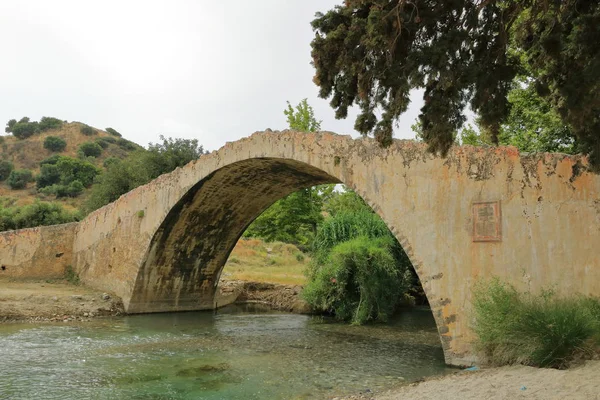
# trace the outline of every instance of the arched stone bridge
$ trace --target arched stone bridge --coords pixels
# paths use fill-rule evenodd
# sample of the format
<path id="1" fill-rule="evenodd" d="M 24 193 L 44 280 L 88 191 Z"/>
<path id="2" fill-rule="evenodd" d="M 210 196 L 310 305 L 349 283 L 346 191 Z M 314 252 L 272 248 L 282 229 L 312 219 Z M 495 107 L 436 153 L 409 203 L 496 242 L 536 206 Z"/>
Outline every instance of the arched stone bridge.
<path id="1" fill-rule="evenodd" d="M 273 202 L 301 188 L 326 183 L 343 183 L 355 190 L 381 216 L 409 256 L 418 274 L 430 303 L 443 344 L 446 361 L 451 364 L 470 364 L 474 359 L 470 326 L 471 289 L 476 279 L 497 276 L 521 288 L 535 290 L 551 286 L 561 293 L 600 294 L 600 176 L 588 172 L 585 158 L 554 154 L 522 155 L 514 148 L 455 147 L 445 159 L 428 154 L 424 145 L 410 141 L 395 141 L 388 149 L 382 149 L 371 139 L 358 140 L 329 133 L 312 134 L 268 131 L 231 143 L 201 159 L 134 190 L 93 213 L 72 228 L 64 228 L 64 246 L 73 248 L 64 261 L 72 264 L 85 284 L 104 290 L 110 290 L 122 297 L 126 310 L 131 313 L 212 309 L 220 273 L 232 249 L 248 225 Z M 40 233 L 63 228 L 37 228 Z"/>

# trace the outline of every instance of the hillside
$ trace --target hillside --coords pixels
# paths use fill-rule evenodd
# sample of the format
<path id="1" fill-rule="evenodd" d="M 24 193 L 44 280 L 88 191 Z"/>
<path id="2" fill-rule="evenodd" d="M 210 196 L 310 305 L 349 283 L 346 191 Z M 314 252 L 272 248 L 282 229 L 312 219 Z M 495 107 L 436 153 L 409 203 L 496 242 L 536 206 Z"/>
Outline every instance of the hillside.
<path id="1" fill-rule="evenodd" d="M 107 158 L 114 157 L 120 159 L 126 158 L 138 145 L 118 136 L 112 135 L 103 130 L 95 128 L 87 130 L 87 135 L 81 132 L 86 125 L 78 122 L 62 123 L 60 128 L 43 131 L 26 138 L 18 138 L 10 134 L 0 136 L 0 161 L 10 161 L 14 166 L 14 170 L 28 169 L 32 172 L 34 178 L 40 174 L 40 162 L 55 155 L 72 157 L 74 159 L 80 159 L 79 146 L 87 142 L 99 143 L 102 149 L 101 154 L 96 157 L 87 157 L 85 160 L 90 162 L 101 170 L 105 170 L 104 162 Z M 85 200 L 89 192 L 89 188 L 84 189 L 82 193 L 76 197 L 58 197 L 54 195 L 41 193 L 37 189 L 35 180 L 30 182 L 22 189 L 12 189 L 5 179 L 0 185 L 0 206 L 6 207 L 27 205 L 32 203 L 37 199 L 58 202 L 68 210 L 79 209 Z M 67 143 L 63 151 L 52 151 L 44 148 L 44 141 L 51 136 L 63 139 Z"/>

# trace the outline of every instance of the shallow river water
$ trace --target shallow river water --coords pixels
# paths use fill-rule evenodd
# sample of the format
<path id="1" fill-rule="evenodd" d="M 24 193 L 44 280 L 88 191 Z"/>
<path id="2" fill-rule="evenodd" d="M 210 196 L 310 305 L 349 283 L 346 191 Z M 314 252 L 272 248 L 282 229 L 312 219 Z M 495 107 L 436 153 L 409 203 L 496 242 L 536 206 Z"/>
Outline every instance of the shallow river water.
<path id="1" fill-rule="evenodd" d="M 366 391 L 376 391 L 426 376 L 446 373 L 441 346 L 431 312 L 425 309 L 416 309 L 403 312 L 388 325 L 362 326 L 348 326 L 320 318 L 261 310 L 255 307 L 232 306 L 221 310 L 215 315 L 209 312 L 140 315 L 108 320 L 98 320 L 77 325 L 43 324 L 11 324 L 0 326 L 0 399 L 320 399 Z"/>

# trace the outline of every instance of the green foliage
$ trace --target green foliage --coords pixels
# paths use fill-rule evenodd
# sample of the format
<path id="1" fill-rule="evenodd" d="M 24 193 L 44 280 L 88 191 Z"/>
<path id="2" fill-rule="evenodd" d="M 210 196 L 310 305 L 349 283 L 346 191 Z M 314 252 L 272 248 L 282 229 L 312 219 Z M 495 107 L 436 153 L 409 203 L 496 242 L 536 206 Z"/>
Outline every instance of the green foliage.
<path id="1" fill-rule="evenodd" d="M 6 126 L 5 128 L 5 132 L 8 133 L 12 133 L 12 130 L 17 123 L 17 121 L 16 119 L 12 119 L 8 121 Z"/>
<path id="2" fill-rule="evenodd" d="M 109 128 L 105 128 L 105 131 L 110 134 L 117 137 L 121 137 L 122 136 L 119 132 L 112 128 L 108 127 Z"/>
<path id="3" fill-rule="evenodd" d="M 96 142 L 103 142 L 109 144 L 115 144 L 117 143 L 117 139 L 113 137 L 108 137 L 104 136 L 96 139 Z"/>
<path id="4" fill-rule="evenodd" d="M 106 158 L 103 163 L 103 167 L 107 169 L 109 168 L 109 166 L 115 163 L 117 163 L 121 161 L 120 159 L 116 157 L 111 156 L 107 158 Z"/>
<path id="5" fill-rule="evenodd" d="M 59 119 L 52 117 L 42 117 L 39 122 L 38 127 L 39 125 L 39 130 L 42 132 L 54 129 L 59 129 L 63 126 L 63 121 Z"/>
<path id="6" fill-rule="evenodd" d="M 4 132 L 11 133 L 16 137 L 20 139 L 25 139 L 41 132 L 53 129 L 59 129 L 64 122 L 54 117 L 42 117 L 41 122 L 32 121 L 27 117 L 23 117 L 18 121 L 14 119 L 9 120 Z"/>
<path id="7" fill-rule="evenodd" d="M 40 226 L 60 224 L 77 221 L 79 219 L 79 215 L 64 210 L 60 204 L 37 201 L 35 203 L 25 206 L 7 207 L 0 207 L 0 231 L 12 230 Z"/>
<path id="8" fill-rule="evenodd" d="M 91 194 L 85 206 L 88 211 L 92 211 L 118 199 L 121 195 L 156 178 L 164 173 L 170 172 L 176 168 L 181 167 L 205 154 L 203 147 L 196 140 L 176 139 L 167 139 L 161 136 L 162 143 L 150 144 L 148 151 L 134 144 L 134 150 L 125 160 L 113 159 L 105 162 L 106 172 L 99 177 L 98 183 L 93 186 Z M 117 139 L 120 141 L 125 139 Z"/>
<path id="9" fill-rule="evenodd" d="M 303 291 L 303 296 L 313 308 L 335 314 L 336 318 L 358 324 L 362 324 L 371 320 L 384 321 L 391 315 L 402 296 L 410 286 L 410 278 L 407 272 L 398 268 L 393 252 L 394 240 L 387 236 L 374 239 L 364 236 L 360 236 L 339 244 L 332 248 L 326 262 L 316 272 Z"/>
<path id="10" fill-rule="evenodd" d="M 372 212 L 372 209 L 366 204 L 364 200 L 353 191 L 344 187 L 342 191 L 333 191 L 325 200 L 323 206 L 323 210 L 327 212 L 329 215 L 334 216 L 340 213 L 349 213 Z"/>
<path id="11" fill-rule="evenodd" d="M 143 210 L 139 210 L 137 213 L 138 218 L 143 218 L 145 215 L 145 211 Z"/>
<path id="12" fill-rule="evenodd" d="M 60 172 L 56 164 L 44 163 L 46 164 L 41 164 L 40 171 L 36 178 L 36 185 L 38 189 L 60 183 L 61 177 Z"/>
<path id="13" fill-rule="evenodd" d="M 289 101 L 287 103 L 287 107 L 284 111 L 290 129 L 296 130 L 302 132 L 316 132 L 320 130 L 321 122 L 316 120 L 313 109 L 308 103 L 306 98 L 293 108 Z"/>
<path id="14" fill-rule="evenodd" d="M 520 293 L 512 286 L 496 279 L 488 282 L 479 283 L 474 292 L 475 332 L 478 338 L 478 346 L 491 361 L 496 364 L 518 363 L 546 367 L 565 367 L 576 353 L 588 347 L 591 340 L 598 339 L 600 332 L 600 300 L 587 297 L 575 297 L 561 298 L 548 291 L 535 295 L 528 293 Z"/>
<path id="15" fill-rule="evenodd" d="M 85 187 L 89 187 L 93 183 L 94 179 L 99 173 L 99 169 L 92 164 L 86 161 L 64 156 L 60 156 L 56 158 L 43 160 L 41 164 L 40 173 L 36 179 L 36 186 L 41 193 L 48 195 L 54 195 L 58 198 L 65 197 L 77 197 L 82 193 Z"/>
<path id="16" fill-rule="evenodd" d="M 431 151 L 445 155 L 455 140 L 454 135 L 465 121 L 464 110 L 467 105 L 479 116 L 482 129 L 494 144 L 499 142 L 502 124 L 509 117 L 511 105 L 507 97 L 518 74 L 526 76 L 539 95 L 546 101 L 578 140 L 579 149 L 589 154 L 592 165 L 600 168 L 600 67 L 600 2 L 573 0 L 549 2 L 545 0 L 467 1 L 447 1 L 349 0 L 324 14 L 318 13 L 312 25 L 317 34 L 311 44 L 313 63 L 316 69 L 315 82 L 320 88 L 319 97 L 331 99 L 330 104 L 336 111 L 336 118 L 346 118 L 349 107 L 356 103 L 361 109 L 354 127 L 365 135 L 372 133 L 381 144 L 386 146 L 391 143 L 394 122 L 408 109 L 411 89 L 424 89 L 424 103 L 419 118 L 422 125 L 423 138 Z M 381 110 L 381 116 L 376 115 L 376 110 Z"/>
<path id="17" fill-rule="evenodd" d="M 12 162 L 5 160 L 1 161 L 0 162 L 0 181 L 3 181 L 7 179 L 14 168 L 14 166 Z"/>
<path id="18" fill-rule="evenodd" d="M 83 124 L 80 128 L 80 132 L 85 135 L 87 136 L 91 136 L 97 134 L 97 131 L 93 128 L 87 125 Z"/>
<path id="19" fill-rule="evenodd" d="M 27 169 L 23 169 L 19 170 L 13 170 L 9 175 L 7 182 L 11 189 L 22 189 L 26 187 L 27 183 L 31 182 L 33 178 L 32 172 Z"/>
<path id="20" fill-rule="evenodd" d="M 140 147 L 140 146 L 130 141 L 123 138 L 119 138 L 116 142 L 117 145 L 124 150 L 129 151 L 133 151 L 141 148 Z"/>
<path id="21" fill-rule="evenodd" d="M 101 147 L 103 149 L 104 149 L 108 148 L 110 144 L 104 140 L 103 139 L 105 138 L 101 137 L 95 140 L 95 143 Z"/>
<path id="22" fill-rule="evenodd" d="M 84 142 L 86 143 L 82 143 L 79 147 L 79 153 L 86 157 L 97 157 L 101 155 L 102 151 L 102 147 L 98 144 L 94 142 Z"/>
<path id="23" fill-rule="evenodd" d="M 261 214 L 245 231 L 244 236 L 261 238 L 269 242 L 278 241 L 295 244 L 301 247 L 307 247 L 313 239 L 318 225 L 323 219 L 321 213 L 323 194 L 331 192 L 334 186 L 323 185 L 319 187 L 303 189 L 284 198 L 279 200 Z M 320 121 L 315 120 L 313 108 L 303 99 L 294 109 L 288 101 L 287 107 L 284 111 L 290 128 L 302 132 L 313 132 L 320 129 Z"/>
<path id="24" fill-rule="evenodd" d="M 78 274 L 76 273 L 71 265 L 68 265 L 65 269 L 64 279 L 68 282 L 74 285 L 79 285 L 80 283 L 80 278 Z"/>
<path id="25" fill-rule="evenodd" d="M 567 124 L 563 121 L 558 113 L 548 101 L 538 95 L 533 85 L 530 84 L 526 86 L 519 85 L 510 91 L 508 95 L 508 100 L 511 106 L 510 114 L 501 126 L 499 140 L 501 144 L 517 146 L 521 151 L 530 152 L 560 152 L 573 154 L 579 151 L 575 136 Z"/>
<path id="26" fill-rule="evenodd" d="M 247 229 L 244 234 L 245 237 L 254 237 L 261 238 L 268 242 L 278 241 L 295 244 L 301 247 L 305 247 L 309 246 L 313 239 L 318 225 L 323 219 L 321 212 L 322 201 L 320 196 L 318 188 L 307 188 L 291 194 L 279 200 L 261 214 Z"/>
<path id="27" fill-rule="evenodd" d="M 61 179 L 61 183 L 67 185 L 74 181 L 79 181 L 85 187 L 91 186 L 94 181 L 94 178 L 101 172 L 98 168 L 89 162 L 69 157 L 61 157 L 56 164 L 60 173 Z"/>
<path id="28" fill-rule="evenodd" d="M 58 162 L 63 156 L 56 154 L 53 155 L 48 157 L 40 162 L 40 166 L 47 165 L 45 164 L 50 164 L 54 165 L 58 163 Z"/>
<path id="29" fill-rule="evenodd" d="M 67 144 L 65 140 L 62 138 L 54 136 L 49 136 L 45 138 L 44 143 L 43 145 L 45 149 L 56 152 L 60 152 L 64 150 L 65 149 Z"/>
<path id="30" fill-rule="evenodd" d="M 12 123 L 14 120 L 9 121 L 9 125 L 5 128 L 5 131 L 11 133 L 19 139 L 25 139 L 30 137 L 35 134 L 39 133 L 39 129 L 38 122 L 30 122 L 30 119 L 28 117 L 24 117 L 16 123 Z"/>

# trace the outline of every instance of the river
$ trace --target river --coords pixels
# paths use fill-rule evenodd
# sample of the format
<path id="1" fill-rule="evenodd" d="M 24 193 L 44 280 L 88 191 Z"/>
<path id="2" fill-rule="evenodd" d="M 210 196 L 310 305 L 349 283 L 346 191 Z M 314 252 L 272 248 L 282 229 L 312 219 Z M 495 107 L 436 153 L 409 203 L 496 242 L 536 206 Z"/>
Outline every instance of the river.
<path id="1" fill-rule="evenodd" d="M 101 319 L 79 324 L 7 324 L 0 327 L 0 399 L 108 399 L 112 400 L 123 399 L 321 399 L 339 395 L 379 390 L 415 380 L 422 377 L 447 373 L 451 370 L 444 365 L 442 350 L 431 312 L 426 309 L 414 309 L 400 313 L 387 325 L 351 326 L 334 322 L 329 319 L 269 311 L 253 306 L 230 306 L 216 313 L 202 312 L 139 315 L 108 319 Z"/>

